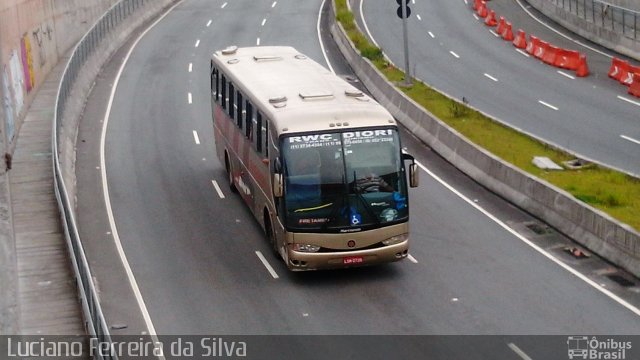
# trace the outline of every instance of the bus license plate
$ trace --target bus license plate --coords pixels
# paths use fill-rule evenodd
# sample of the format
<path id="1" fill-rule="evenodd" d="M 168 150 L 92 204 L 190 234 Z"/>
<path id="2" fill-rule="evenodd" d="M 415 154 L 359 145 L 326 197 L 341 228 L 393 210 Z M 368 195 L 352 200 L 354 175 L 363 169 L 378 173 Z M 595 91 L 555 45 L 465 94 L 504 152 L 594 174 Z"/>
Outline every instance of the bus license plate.
<path id="1" fill-rule="evenodd" d="M 343 264 L 356 264 L 363 263 L 363 257 L 357 256 L 353 256 L 355 257 L 347 257 L 343 258 Z"/>

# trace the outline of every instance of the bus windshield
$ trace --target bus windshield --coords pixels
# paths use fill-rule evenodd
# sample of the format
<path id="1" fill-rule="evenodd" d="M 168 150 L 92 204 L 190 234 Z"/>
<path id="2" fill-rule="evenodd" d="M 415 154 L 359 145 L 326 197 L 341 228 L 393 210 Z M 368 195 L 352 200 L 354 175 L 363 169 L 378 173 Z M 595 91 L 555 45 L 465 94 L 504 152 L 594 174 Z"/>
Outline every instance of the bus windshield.
<path id="1" fill-rule="evenodd" d="M 285 186 L 284 204 L 286 209 L 286 225 L 289 230 L 315 231 L 320 230 L 354 231 L 358 228 L 368 228 L 387 225 L 408 220 L 407 188 L 400 148 L 399 136 L 395 129 L 381 128 L 299 135 L 286 137 L 282 141 L 282 156 L 284 164 Z"/>

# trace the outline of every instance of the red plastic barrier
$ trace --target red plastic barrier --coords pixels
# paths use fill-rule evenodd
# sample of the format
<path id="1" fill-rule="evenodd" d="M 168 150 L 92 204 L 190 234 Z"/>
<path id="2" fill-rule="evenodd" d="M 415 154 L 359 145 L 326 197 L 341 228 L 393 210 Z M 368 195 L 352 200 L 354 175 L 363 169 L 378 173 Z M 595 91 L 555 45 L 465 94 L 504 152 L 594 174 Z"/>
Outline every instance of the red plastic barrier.
<path id="1" fill-rule="evenodd" d="M 499 35 L 503 32 L 506 25 L 506 22 L 504 17 L 502 16 L 499 17 L 498 25 L 496 31 Z"/>
<path id="2" fill-rule="evenodd" d="M 579 58 L 578 66 L 576 70 L 576 76 L 581 77 L 585 77 L 589 75 L 589 70 L 586 59 L 586 55 L 580 53 Z"/>
<path id="3" fill-rule="evenodd" d="M 515 47 L 520 49 L 524 49 L 528 47 L 528 45 L 526 41 L 526 36 L 525 32 L 521 29 L 518 29 L 517 34 L 514 39 L 512 43 Z"/>
<path id="4" fill-rule="evenodd" d="M 534 46 L 534 56 L 539 59 L 542 60 L 549 45 L 546 41 L 540 40 L 538 40 L 536 44 Z"/>
<path id="5" fill-rule="evenodd" d="M 525 50 L 528 54 L 533 56 L 535 52 L 536 47 L 540 40 L 535 36 L 533 35 L 529 35 L 529 41 Z"/>
<path id="6" fill-rule="evenodd" d="M 477 10 L 477 15 L 482 18 L 486 18 L 488 15 L 488 10 L 485 1 L 481 1 L 481 3 Z"/>
<path id="7" fill-rule="evenodd" d="M 577 70 L 579 64 L 580 58 L 580 53 L 573 50 L 559 49 L 554 65 L 554 66 L 559 67 L 565 69 L 573 70 Z"/>
<path id="8" fill-rule="evenodd" d="M 633 77 L 632 75 L 633 80 L 629 87 L 628 92 L 630 94 L 636 97 L 640 97 L 640 72 L 633 73 Z"/>
<path id="9" fill-rule="evenodd" d="M 500 32 L 501 37 L 506 41 L 512 41 L 514 40 L 514 36 L 512 30 L 512 25 L 511 23 L 507 21 L 505 27 L 505 28 L 501 34 Z"/>
<path id="10" fill-rule="evenodd" d="M 473 10 L 477 10 L 478 8 L 481 4 L 482 0 L 474 0 L 473 9 Z"/>
<path id="11" fill-rule="evenodd" d="M 630 86 L 634 81 L 634 74 L 636 73 L 640 73 L 640 67 L 637 67 L 629 64 L 626 76 L 621 79 L 621 83 L 625 85 Z"/>
<path id="12" fill-rule="evenodd" d="M 543 55 L 542 60 L 542 61 L 546 63 L 546 64 L 553 65 L 555 64 L 558 53 L 560 50 L 559 48 L 553 45 L 549 44 L 547 44 L 547 46 Z"/>
<path id="13" fill-rule="evenodd" d="M 628 72 L 629 68 L 629 63 L 621 59 L 614 57 L 608 74 L 609 77 L 621 82 L 623 78 L 625 78 Z"/>
<path id="14" fill-rule="evenodd" d="M 487 17 L 486 18 L 484 23 L 488 26 L 493 27 L 497 25 L 497 22 L 495 12 L 494 10 L 490 10 Z"/>

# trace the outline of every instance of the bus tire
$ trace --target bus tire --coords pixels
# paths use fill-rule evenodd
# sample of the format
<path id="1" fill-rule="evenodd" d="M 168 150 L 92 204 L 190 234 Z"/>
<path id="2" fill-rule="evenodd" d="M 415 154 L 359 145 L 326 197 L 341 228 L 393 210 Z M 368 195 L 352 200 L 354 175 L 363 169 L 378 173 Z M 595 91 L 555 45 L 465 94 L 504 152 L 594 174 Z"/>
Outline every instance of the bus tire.
<path id="1" fill-rule="evenodd" d="M 237 188 L 234 183 L 233 178 L 232 172 L 228 155 L 225 151 L 225 168 L 228 176 L 229 186 L 231 192 L 236 193 L 238 192 Z"/>
<path id="2" fill-rule="evenodd" d="M 278 250 L 277 242 L 269 214 L 267 210 L 265 208 L 264 213 L 265 234 L 269 242 L 271 248 L 274 254 L 279 258 L 280 254 Z"/>

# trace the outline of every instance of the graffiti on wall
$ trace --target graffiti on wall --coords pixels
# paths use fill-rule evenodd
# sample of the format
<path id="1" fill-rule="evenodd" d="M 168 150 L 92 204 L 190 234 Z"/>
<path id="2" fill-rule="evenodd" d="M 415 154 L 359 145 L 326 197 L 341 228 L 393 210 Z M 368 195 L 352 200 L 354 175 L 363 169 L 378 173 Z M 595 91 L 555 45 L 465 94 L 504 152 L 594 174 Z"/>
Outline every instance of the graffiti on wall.
<path id="1" fill-rule="evenodd" d="M 20 60 L 20 58 L 17 51 L 15 49 L 11 54 L 9 65 L 10 72 L 11 86 L 11 92 L 13 95 L 13 101 L 14 115 L 18 116 L 21 114 L 24 103 L 24 93 L 23 89 L 25 89 L 24 77 Z"/>
<path id="2" fill-rule="evenodd" d="M 35 85 L 35 79 L 33 69 L 33 64 L 31 47 L 31 43 L 28 34 L 24 34 L 21 40 L 21 56 L 24 74 L 24 81 L 27 93 L 31 92 Z"/>
<path id="3" fill-rule="evenodd" d="M 38 48 L 37 52 L 39 56 L 39 67 L 42 68 L 47 62 L 47 53 L 45 43 L 51 43 L 52 39 L 52 34 L 53 30 L 49 24 L 43 24 L 31 33 L 34 41 Z"/>
<path id="4" fill-rule="evenodd" d="M 7 136 L 7 140 L 10 141 L 13 139 L 15 126 L 14 119 L 10 88 L 9 87 L 9 77 L 6 66 L 3 66 L 3 70 L 1 75 L 2 89 L 3 98 L 2 101 L 2 105 L 4 110 L 5 120 L 5 128 Z"/>

